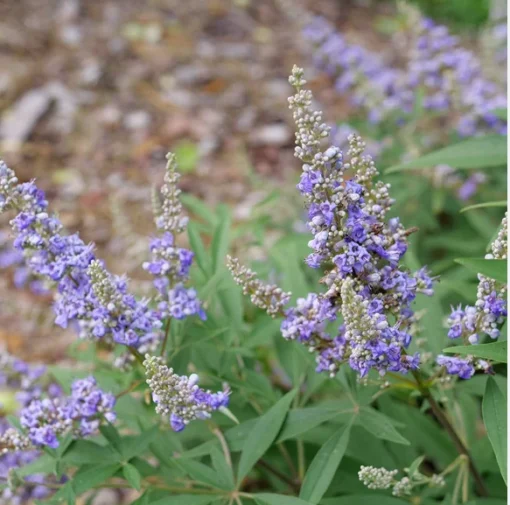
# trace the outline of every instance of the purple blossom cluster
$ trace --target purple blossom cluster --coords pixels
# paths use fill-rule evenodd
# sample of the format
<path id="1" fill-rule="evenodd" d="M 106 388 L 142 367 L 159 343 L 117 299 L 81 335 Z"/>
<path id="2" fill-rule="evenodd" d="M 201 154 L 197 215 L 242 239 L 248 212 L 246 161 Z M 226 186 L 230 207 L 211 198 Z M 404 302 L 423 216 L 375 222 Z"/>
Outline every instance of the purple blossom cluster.
<path id="1" fill-rule="evenodd" d="M 3 353 L 0 357 L 0 388 L 15 391 L 15 401 L 22 407 L 27 406 L 32 400 L 40 398 L 43 394 L 47 394 L 51 398 L 58 398 L 62 393 L 60 386 L 53 382 L 48 380 L 46 367 L 43 365 L 28 363 L 7 353 Z"/>
<path id="2" fill-rule="evenodd" d="M 101 390 L 93 377 L 73 381 L 70 395 L 66 397 L 61 396 L 56 398 L 47 397 L 34 399 L 19 411 L 19 418 L 22 431 L 19 432 L 13 428 L 6 430 L 0 439 L 0 445 L 5 453 L 12 451 L 25 450 L 43 447 L 57 448 L 59 444 L 58 437 L 70 433 L 77 437 L 85 437 L 95 432 L 102 421 L 113 422 L 117 418 L 113 409 L 116 397 Z"/>
<path id="3" fill-rule="evenodd" d="M 126 277 L 109 274 L 102 262 L 95 257 L 92 246 L 85 245 L 77 234 L 67 236 L 62 233 L 62 226 L 56 217 L 48 215 L 45 195 L 32 182 L 20 184 L 13 171 L 0 161 L 0 212 L 15 210 L 16 216 L 10 221 L 15 237 L 14 246 L 32 272 L 53 283 L 57 291 L 54 307 L 57 324 L 64 327 L 77 322 L 81 336 L 111 344 L 117 343 L 128 346 L 134 356 L 140 358 L 140 353 L 153 352 L 161 340 L 162 318 L 182 319 L 195 314 L 205 320 L 205 315 L 195 290 L 184 285 L 188 279 L 193 257 L 192 251 L 175 246 L 175 237 L 186 229 L 187 218 L 183 217 L 177 184 L 179 178 L 174 155 L 169 154 L 165 182 L 161 191 L 161 201 L 155 200 L 155 222 L 162 235 L 151 242 L 152 259 L 142 266 L 155 277 L 154 284 L 157 290 L 157 310 L 151 308 L 149 300 L 139 300 L 129 293 Z M 74 382 L 71 397 L 56 397 L 48 391 L 43 396 L 38 388 L 32 388 L 19 415 L 23 433 L 10 428 L 0 438 L 0 447 L 6 450 L 28 450 L 40 446 L 57 447 L 59 435 L 72 432 L 77 436 L 85 436 L 95 431 L 103 419 L 110 422 L 116 418 L 113 409 L 116 398 L 98 389 L 93 378 Z M 213 411 L 227 404 L 228 392 L 211 393 L 196 387 L 196 377 L 173 376 L 177 395 L 171 402 L 168 391 L 165 401 L 173 403 L 171 422 L 173 428 L 179 432 L 192 418 L 205 418 Z M 23 369 L 21 363 L 13 363 L 13 370 L 25 375 L 24 380 L 37 372 Z M 116 364 L 122 366 L 133 357 L 128 354 L 116 358 Z M 12 374 L 5 377 L 5 381 L 14 381 Z"/>
<path id="4" fill-rule="evenodd" d="M 163 186 L 161 190 L 161 198 L 156 194 L 154 209 L 156 227 L 162 231 L 162 235 L 153 239 L 150 244 L 151 260 L 144 263 L 143 268 L 155 277 L 154 285 L 158 293 L 158 308 L 162 317 L 171 317 L 177 319 L 183 319 L 192 315 L 198 315 L 202 320 L 206 317 L 195 289 L 185 287 L 184 283 L 188 280 L 190 268 L 194 257 L 193 251 L 176 246 L 176 236 L 186 230 L 188 218 L 182 215 L 182 205 L 179 198 L 180 191 L 177 185 L 180 176 L 177 170 L 175 156 L 170 152 L 167 156 L 168 161 Z"/>
<path id="5" fill-rule="evenodd" d="M 280 300 L 256 304 L 271 314 L 284 313 L 281 329 L 284 338 L 301 342 L 316 354 L 317 372 L 328 371 L 333 377 L 343 363 L 347 363 L 363 377 L 373 368 L 383 375 L 388 371 L 405 372 L 419 367 L 419 355 L 408 355 L 407 350 L 411 342 L 411 334 L 415 319 L 411 304 L 418 293 L 432 295 L 432 280 L 424 268 L 412 274 L 400 265 L 407 248 L 407 237 L 411 231 L 405 230 L 398 218 L 384 219 L 393 202 L 389 195 L 389 185 L 375 180 L 378 172 L 371 157 L 364 154 L 365 144 L 358 135 L 349 135 L 346 157 L 338 147 L 332 146 L 322 149 L 321 142 L 329 136 L 330 128 L 322 122 L 322 113 L 312 109 L 312 93 L 304 88 L 303 70 L 295 67 L 289 80 L 296 89 L 296 94 L 288 100 L 296 125 L 296 141 L 295 156 L 303 162 L 303 172 L 297 186 L 304 198 L 308 213 L 308 227 L 314 237 L 308 242 L 312 252 L 305 260 L 309 268 L 325 268 L 326 273 L 321 282 L 327 287 L 324 293 L 313 293 L 297 301 L 296 307 L 284 309 Z M 238 276 L 244 292 L 257 300 L 266 291 L 260 282 Z M 338 328 L 333 324 L 340 320 L 344 323 Z M 284 304 L 290 299 L 287 294 Z M 271 286 L 271 293 L 277 289 Z"/>
<path id="6" fill-rule="evenodd" d="M 367 109 L 369 122 L 377 123 L 389 120 L 401 124 L 414 109 L 417 99 L 422 99 L 422 107 L 452 119 L 459 135 L 468 136 L 487 130 L 506 134 L 506 123 L 495 114 L 495 110 L 506 107 L 505 90 L 484 76 L 481 62 L 473 53 L 460 46 L 458 38 L 450 34 L 445 26 L 437 25 L 430 19 L 421 17 L 413 10 L 408 10 L 403 33 L 398 33 L 396 38 L 405 41 L 396 51 L 404 56 L 403 68 L 394 68 L 386 64 L 379 55 L 357 45 L 349 43 L 328 21 L 321 17 L 314 18 L 303 30 L 304 37 L 315 45 L 314 60 L 319 67 L 335 77 L 335 88 L 341 93 L 348 93 L 353 105 Z"/>
<path id="7" fill-rule="evenodd" d="M 148 350 L 154 342 L 159 342 L 159 331 L 161 327 L 160 314 L 148 307 L 149 300 L 138 300 L 127 291 L 127 282 L 124 277 L 114 276 L 107 272 L 100 261 L 94 259 L 88 267 L 87 272 L 91 285 L 91 294 L 94 299 L 94 307 L 86 321 L 82 325 L 82 331 L 94 338 L 102 339 L 106 337 L 117 343 L 129 346 L 141 350 Z"/>
<path id="8" fill-rule="evenodd" d="M 465 180 L 451 165 L 441 164 L 434 167 L 434 169 L 431 173 L 431 181 L 434 186 L 438 187 L 447 188 L 453 190 L 458 198 L 463 201 L 466 201 L 472 198 L 477 192 L 479 186 L 486 182 L 487 178 L 485 174 L 481 172 L 472 172 Z"/>
<path id="9" fill-rule="evenodd" d="M 0 505 L 21 505 L 46 498 L 51 494 L 51 491 L 46 485 L 48 477 L 43 474 L 33 474 L 24 478 L 23 481 L 15 486 L 10 486 L 0 491 Z M 40 452 L 36 450 L 10 452 L 0 456 L 0 480 L 2 483 L 9 482 L 11 472 L 16 469 L 27 465 L 33 462 L 40 456 Z M 10 427 L 6 420 L 0 419 L 0 439 L 5 431 Z"/>
<path id="10" fill-rule="evenodd" d="M 453 308 L 447 322 L 449 328 L 448 337 L 452 339 L 462 339 L 465 345 L 475 345 L 479 343 L 485 334 L 495 341 L 500 335 L 500 329 L 506 320 L 507 314 L 507 303 L 505 297 L 508 286 L 482 275 L 478 274 L 479 282 L 477 292 L 477 300 L 474 306 L 470 306 Z M 437 359 L 438 365 L 445 367 L 448 374 L 456 375 L 464 379 L 470 378 L 474 373 L 476 367 L 485 371 L 490 370 L 490 365 L 485 361 L 475 359 L 471 356 L 463 357 L 455 357 L 440 355 Z M 507 242 L 508 224 L 506 214 L 502 221 L 500 231 L 491 246 L 491 253 L 487 254 L 485 259 L 505 259 L 507 255 Z"/>
<path id="11" fill-rule="evenodd" d="M 109 274 L 95 258 L 92 246 L 84 243 L 77 234 L 64 235 L 62 225 L 56 217 L 48 214 L 48 204 L 42 191 L 38 189 L 34 182 L 19 183 L 13 171 L 0 161 L 0 212 L 14 210 L 18 214 L 10 221 L 14 235 L 14 248 L 23 254 L 27 267 L 35 274 L 54 284 L 56 293 L 54 307 L 56 324 L 65 327 L 77 321 L 81 337 L 105 340 L 108 344 L 119 343 L 138 348 L 143 352 L 153 347 L 160 337 L 161 323 L 159 313 L 149 308 L 147 301 L 138 301 L 128 293 L 125 279 Z M 146 346 L 150 340 L 152 346 Z"/>
<path id="12" fill-rule="evenodd" d="M 0 388 L 2 392 L 2 401 L 0 405 L 0 411 L 3 415 L 16 412 L 20 408 L 25 408 L 32 402 L 45 395 L 51 398 L 58 398 L 62 393 L 61 388 L 49 380 L 44 366 L 28 363 L 4 352 L 0 358 Z M 26 477 L 19 482 L 15 486 L 11 485 L 0 492 L 0 504 L 6 503 L 16 505 L 20 505 L 35 499 L 44 499 L 52 492 L 46 485 L 48 477 L 42 474 L 34 474 Z M 0 455 L 0 480 L 9 482 L 11 472 L 17 468 L 27 465 L 37 459 L 41 455 L 38 450 L 29 449 L 9 452 Z M 10 425 L 5 418 L 0 418 L 0 440 L 4 433 L 10 429 Z"/>
<path id="13" fill-rule="evenodd" d="M 432 294 L 432 281 L 424 268 L 413 275 L 401 266 L 401 260 L 407 249 L 407 233 L 398 218 L 384 219 L 393 202 L 389 195 L 389 185 L 374 180 L 378 173 L 370 156 L 364 154 L 364 143 L 359 136 L 351 135 L 346 157 L 336 146 L 321 150 L 320 141 L 328 136 L 328 128 L 321 122 L 322 114 L 311 109 L 312 94 L 303 88 L 302 70 L 295 68 L 290 80 L 297 92 L 289 101 L 297 127 L 295 155 L 303 162 L 303 172 L 298 188 L 304 197 L 308 212 L 308 226 L 313 235 L 309 245 L 313 251 L 306 260 L 307 265 L 313 268 L 325 267 L 327 272 L 323 279 L 327 289 L 326 293 L 299 300 L 297 308 L 288 310 L 281 329 L 285 337 L 301 341 L 317 354 L 318 371 L 326 370 L 335 375 L 341 363 L 346 362 L 363 377 L 373 368 L 383 375 L 387 370 L 403 372 L 417 368 L 419 361 L 418 355 L 410 356 L 405 353 L 411 341 L 410 329 L 415 317 L 410 307 L 417 293 Z M 344 322 L 336 335 L 324 332 L 325 322 L 335 321 L 340 313 Z"/>
<path id="14" fill-rule="evenodd" d="M 0 270 L 12 269 L 13 282 L 15 287 L 18 288 L 28 287 L 34 294 L 43 294 L 47 293 L 47 289 L 44 287 L 44 283 L 32 274 L 30 270 L 25 264 L 24 258 L 22 253 L 14 248 L 9 238 L 9 234 L 5 230 L 0 230 Z"/>
<path id="15" fill-rule="evenodd" d="M 164 364 L 162 358 L 146 355 L 144 364 L 147 382 L 152 392 L 152 398 L 156 406 L 156 412 L 169 421 L 173 430 L 177 432 L 182 431 L 190 421 L 197 419 L 208 419 L 212 412 L 228 405 L 230 391 L 226 390 L 215 393 L 201 389 L 198 385 L 199 376 L 192 373 L 189 377 L 178 375 Z"/>

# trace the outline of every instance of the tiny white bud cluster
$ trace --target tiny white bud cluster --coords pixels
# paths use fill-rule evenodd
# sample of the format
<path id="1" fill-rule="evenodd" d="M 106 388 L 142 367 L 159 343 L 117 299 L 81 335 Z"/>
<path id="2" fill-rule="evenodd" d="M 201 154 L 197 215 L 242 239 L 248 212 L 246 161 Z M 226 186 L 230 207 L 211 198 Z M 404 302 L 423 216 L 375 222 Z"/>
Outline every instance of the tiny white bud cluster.
<path id="1" fill-rule="evenodd" d="M 395 484 L 395 476 L 398 472 L 398 470 L 388 470 L 384 468 L 378 468 L 371 466 L 361 466 L 358 475 L 360 481 L 370 489 L 388 489 Z"/>
<path id="2" fill-rule="evenodd" d="M 10 452 L 23 451 L 33 448 L 33 446 L 29 438 L 25 435 L 21 433 L 17 430 L 13 428 L 8 428 L 4 433 L 0 435 L 0 454 L 6 454 Z"/>
<path id="3" fill-rule="evenodd" d="M 492 258 L 497 259 L 506 259 L 507 257 L 508 245 L 507 241 L 508 229 L 507 214 L 507 212 L 502 220 L 501 226 L 496 238 L 491 245 Z"/>
<path id="4" fill-rule="evenodd" d="M 7 166 L 3 160 L 0 160 L 0 213 L 10 208 L 13 200 L 15 199 L 17 194 L 15 190 L 18 184 L 18 180 L 14 171 Z"/>
<path id="5" fill-rule="evenodd" d="M 403 496 L 410 495 L 412 491 L 413 487 L 413 483 L 409 477 L 403 477 L 401 480 L 396 482 L 393 487 L 392 494 L 395 496 Z"/>
<path id="6" fill-rule="evenodd" d="M 211 412 L 227 404 L 229 392 L 228 390 L 216 393 L 200 389 L 198 385 L 199 378 L 196 374 L 192 374 L 188 377 L 179 375 L 165 365 L 162 358 L 146 354 L 143 364 L 145 368 L 146 381 L 152 392 L 152 398 L 156 405 L 156 412 L 169 420 L 172 427 L 175 431 L 180 431 L 191 421 L 197 419 L 206 419 L 210 417 Z"/>
<path id="7" fill-rule="evenodd" d="M 235 282 L 242 287 L 243 294 L 249 295 L 252 303 L 256 306 L 266 311 L 270 316 L 274 317 L 278 314 L 281 314 L 285 305 L 289 302 L 291 293 L 285 292 L 278 286 L 264 283 L 256 278 L 256 273 L 245 266 L 241 265 L 238 259 L 227 255 L 227 266 L 231 273 Z"/>
<path id="8" fill-rule="evenodd" d="M 153 211 L 155 214 L 155 222 L 157 227 L 162 230 L 171 232 L 174 236 L 185 231 L 188 221 L 188 217 L 182 215 L 182 205 L 179 198 L 181 191 L 177 186 L 180 176 L 177 167 L 176 157 L 174 153 L 168 153 L 166 157 L 168 159 L 164 180 L 164 184 L 161 189 L 162 202 L 160 206 L 157 202 L 157 197 L 153 195 Z"/>

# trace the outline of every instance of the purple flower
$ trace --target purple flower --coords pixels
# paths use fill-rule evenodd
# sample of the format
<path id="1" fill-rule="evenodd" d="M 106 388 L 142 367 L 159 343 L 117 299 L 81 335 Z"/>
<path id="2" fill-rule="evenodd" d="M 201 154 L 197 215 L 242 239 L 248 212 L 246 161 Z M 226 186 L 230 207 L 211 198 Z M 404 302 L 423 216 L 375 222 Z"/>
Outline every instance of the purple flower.
<path id="1" fill-rule="evenodd" d="M 196 419 L 206 419 L 210 417 L 212 412 L 228 405 L 229 395 L 229 390 L 214 393 L 201 389 L 198 385 L 198 377 L 195 373 L 188 377 L 175 374 L 172 369 L 164 365 L 162 358 L 146 355 L 144 365 L 148 384 L 152 392 L 152 397 L 156 405 L 156 412 L 168 419 L 173 430 L 178 432 L 183 430 L 188 423 Z"/>
<path id="2" fill-rule="evenodd" d="M 475 371 L 474 367 L 471 361 L 472 360 L 453 357 L 443 355 L 439 355 L 436 360 L 437 364 L 446 368 L 448 374 L 452 375 L 456 375 L 463 379 L 468 379 L 472 377 Z"/>

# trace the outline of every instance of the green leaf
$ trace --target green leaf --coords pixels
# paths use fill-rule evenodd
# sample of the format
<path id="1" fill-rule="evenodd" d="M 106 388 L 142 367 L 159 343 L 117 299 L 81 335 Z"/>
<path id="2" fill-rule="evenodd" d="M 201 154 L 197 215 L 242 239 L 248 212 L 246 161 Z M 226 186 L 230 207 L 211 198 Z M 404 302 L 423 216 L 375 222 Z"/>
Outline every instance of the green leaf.
<path id="1" fill-rule="evenodd" d="M 218 476 L 222 482 L 222 488 L 233 490 L 235 486 L 235 482 L 232 468 L 227 462 L 224 454 L 218 447 L 214 446 L 211 451 L 211 459 L 215 470 Z"/>
<path id="2" fill-rule="evenodd" d="M 205 204 L 199 199 L 190 194 L 182 193 L 180 196 L 181 201 L 188 210 L 193 213 L 200 217 L 212 227 L 216 227 L 218 222 L 218 218 L 217 217 L 210 207 Z"/>
<path id="3" fill-rule="evenodd" d="M 411 443 L 397 431 L 392 423 L 392 420 L 383 414 L 370 407 L 365 406 L 360 408 L 360 412 L 358 420 L 358 424 L 377 438 L 405 445 L 409 445 Z"/>
<path id="4" fill-rule="evenodd" d="M 181 458 L 175 459 L 171 461 L 183 470 L 195 480 L 206 484 L 214 488 L 220 488 L 225 489 L 225 485 L 221 481 L 215 471 L 202 463 L 188 459 Z"/>
<path id="5" fill-rule="evenodd" d="M 229 245 L 229 236 L 231 219 L 228 207 L 224 206 L 220 206 L 218 211 L 219 219 L 219 223 L 215 231 L 211 244 L 213 268 L 214 272 L 218 271 L 219 266 L 224 264 Z"/>
<path id="6" fill-rule="evenodd" d="M 137 436 L 124 436 L 121 441 L 121 448 L 123 459 L 129 460 L 135 456 L 141 456 L 148 448 L 160 431 L 158 426 L 153 426 L 150 430 L 146 430 Z"/>
<path id="7" fill-rule="evenodd" d="M 125 478 L 132 487 L 137 490 L 141 490 L 141 476 L 137 468 L 127 462 L 123 467 L 123 474 Z"/>
<path id="8" fill-rule="evenodd" d="M 149 492 L 145 492 L 137 499 L 130 504 L 132 505 L 149 505 Z"/>
<path id="9" fill-rule="evenodd" d="M 409 467 L 407 472 L 409 476 L 413 476 L 415 474 L 419 471 L 419 468 L 423 462 L 425 458 L 425 456 L 420 456 L 413 461 Z"/>
<path id="10" fill-rule="evenodd" d="M 281 398 L 276 404 L 260 417 L 252 430 L 247 437 L 242 451 L 238 469 L 238 484 L 249 473 L 252 468 L 268 449 L 277 436 L 287 415 L 291 403 L 297 393 L 297 389 L 294 389 Z"/>
<path id="11" fill-rule="evenodd" d="M 86 371 L 67 368 L 60 367 L 55 365 L 51 365 L 47 367 L 49 372 L 56 380 L 62 387 L 66 393 L 70 393 L 70 389 L 72 382 L 76 379 L 86 378 L 90 374 Z"/>
<path id="12" fill-rule="evenodd" d="M 257 503 L 264 505 L 311 505 L 310 502 L 305 501 L 299 498 L 290 496 L 270 493 L 260 493 L 252 495 Z"/>
<path id="13" fill-rule="evenodd" d="M 346 451 L 349 440 L 350 431 L 352 424 L 352 420 L 348 425 L 340 428 L 318 451 L 306 473 L 299 495 L 301 499 L 310 501 L 311 503 L 316 504 L 322 499 L 328 488 Z"/>
<path id="14" fill-rule="evenodd" d="M 463 355 L 471 355 L 479 358 L 492 360 L 503 363 L 507 363 L 507 341 L 500 341 L 493 343 L 472 345 L 466 346 L 457 346 L 449 347 L 443 350 L 444 353 L 458 354 Z"/>
<path id="15" fill-rule="evenodd" d="M 507 260 L 472 258 L 459 258 L 454 261 L 464 266 L 475 273 L 478 274 L 478 273 L 495 280 L 507 284 Z"/>
<path id="16" fill-rule="evenodd" d="M 119 455 L 109 446 L 103 446 L 88 440 L 75 440 L 63 456 L 62 461 L 67 464 L 79 466 L 86 464 L 97 463 L 103 464 L 107 462 L 115 462 L 119 460 Z"/>
<path id="17" fill-rule="evenodd" d="M 410 502 L 385 495 L 368 494 L 366 495 L 352 495 L 334 498 L 329 498 L 322 501 L 320 505 L 408 505 Z"/>
<path id="18" fill-rule="evenodd" d="M 34 474 L 40 473 L 49 474 L 55 472 L 55 460 L 47 454 L 43 454 L 37 459 L 33 462 L 16 469 L 16 473 L 19 477 L 23 477 Z"/>
<path id="19" fill-rule="evenodd" d="M 119 470 L 121 465 L 117 464 L 110 464 L 108 465 L 100 466 L 96 465 L 83 467 L 73 476 L 72 483 L 73 488 L 77 495 L 79 495 L 90 489 L 99 485 L 114 475 Z"/>
<path id="20" fill-rule="evenodd" d="M 74 491 L 71 483 L 70 482 L 68 486 L 67 483 L 62 490 L 64 499 L 66 500 L 68 505 L 75 505 L 76 503 L 76 495 Z"/>
<path id="21" fill-rule="evenodd" d="M 496 135 L 488 135 L 488 136 L 473 138 L 441 149 L 425 155 L 417 159 L 391 167 L 385 171 L 387 174 L 405 170 L 413 170 L 425 168 L 431 168 L 440 164 L 446 164 L 451 166 L 456 169 L 467 169 L 491 167 L 506 166 L 507 160 L 507 151 L 506 153 L 507 140 L 506 136 Z"/>
<path id="22" fill-rule="evenodd" d="M 119 452 L 119 454 L 122 454 L 122 440 L 119 433 L 115 427 L 111 424 L 102 424 L 99 429 L 101 433 L 105 438 L 109 442 L 113 448 Z"/>
<path id="23" fill-rule="evenodd" d="M 341 403 L 341 408 L 325 407 L 316 407 L 296 409 L 289 411 L 287 418 L 277 441 L 280 442 L 291 438 L 295 438 L 323 423 L 340 415 L 353 412 L 352 403 L 349 399 Z"/>
<path id="24" fill-rule="evenodd" d="M 152 505 L 207 505 L 214 501 L 214 500 L 218 499 L 218 495 L 177 495 L 179 496 L 168 497 L 162 498 L 150 503 Z"/>
<path id="25" fill-rule="evenodd" d="M 505 395 L 501 390 L 493 378 L 489 377 L 483 399 L 482 408 L 484 422 L 487 430 L 488 436 L 493 448 L 503 478 L 507 483 L 507 401 Z"/>
<path id="26" fill-rule="evenodd" d="M 476 204 L 468 206 L 465 207 L 460 210 L 461 213 L 467 212 L 467 211 L 481 208 L 498 207 L 506 208 L 507 204 L 507 201 L 503 200 L 504 201 L 497 201 L 481 203 Z"/>
<path id="27" fill-rule="evenodd" d="M 197 263 L 202 272 L 206 275 L 209 275 L 210 271 L 210 262 L 204 245 L 197 227 L 194 223 L 189 223 L 187 228 L 189 241 Z"/>

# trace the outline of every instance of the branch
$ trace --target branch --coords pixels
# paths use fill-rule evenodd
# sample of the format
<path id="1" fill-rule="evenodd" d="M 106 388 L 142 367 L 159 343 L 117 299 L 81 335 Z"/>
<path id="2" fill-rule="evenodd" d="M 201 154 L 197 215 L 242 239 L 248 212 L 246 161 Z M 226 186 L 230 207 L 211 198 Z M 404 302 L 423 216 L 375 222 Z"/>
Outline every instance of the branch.
<path id="1" fill-rule="evenodd" d="M 413 370 L 412 373 L 417 382 L 418 388 L 423 396 L 427 399 L 433 413 L 437 420 L 444 428 L 452 440 L 458 452 L 466 457 L 468 461 L 469 468 L 475 482 L 476 489 L 479 495 L 485 497 L 490 496 L 481 476 L 476 467 L 469 451 L 460 438 L 447 417 L 435 400 L 431 392 L 423 383 L 418 372 Z"/>

